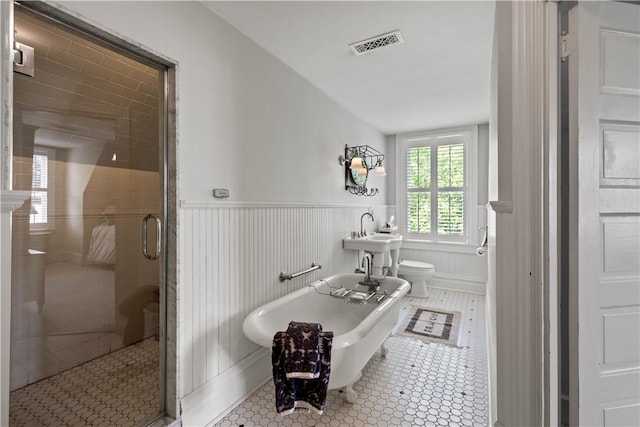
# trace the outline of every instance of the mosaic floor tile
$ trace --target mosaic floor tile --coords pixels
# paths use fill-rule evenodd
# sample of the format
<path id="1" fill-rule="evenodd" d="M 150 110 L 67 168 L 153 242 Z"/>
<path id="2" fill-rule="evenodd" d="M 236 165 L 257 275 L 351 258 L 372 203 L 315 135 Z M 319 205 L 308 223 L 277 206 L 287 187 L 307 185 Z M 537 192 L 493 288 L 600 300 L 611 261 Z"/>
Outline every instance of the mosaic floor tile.
<path id="1" fill-rule="evenodd" d="M 352 404 L 345 401 L 343 390 L 329 390 L 325 413 L 321 415 L 302 413 L 281 416 L 275 412 L 273 381 L 268 382 L 225 416 L 217 425 L 226 427 L 263 425 L 270 426 L 327 426 L 331 427 L 354 426 L 488 426 L 488 400 L 487 367 L 484 308 L 485 301 L 483 296 L 430 288 L 428 298 L 405 297 L 401 311 L 401 318 L 409 312 L 411 303 L 442 309 L 461 311 L 462 316 L 457 347 L 452 347 L 442 344 L 426 343 L 410 337 L 394 336 L 387 340 L 388 355 L 384 359 L 377 351 L 363 370 L 361 379 L 355 384 L 354 389 L 358 394 L 356 402 Z"/>
<path id="2" fill-rule="evenodd" d="M 38 427 L 43 426 L 138 426 L 158 414 L 160 398 L 159 367 L 159 344 L 152 337 L 139 343 L 122 349 L 56 375 L 14 391 L 10 395 L 10 426 Z"/>

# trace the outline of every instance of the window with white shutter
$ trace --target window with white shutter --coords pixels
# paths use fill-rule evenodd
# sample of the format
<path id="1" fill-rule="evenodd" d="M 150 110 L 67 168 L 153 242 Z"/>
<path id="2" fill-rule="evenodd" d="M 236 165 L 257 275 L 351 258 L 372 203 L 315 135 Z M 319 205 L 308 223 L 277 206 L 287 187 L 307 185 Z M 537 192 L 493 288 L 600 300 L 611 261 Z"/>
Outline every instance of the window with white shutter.
<path id="1" fill-rule="evenodd" d="M 477 138 L 476 127 L 398 136 L 399 158 L 402 163 L 399 168 L 400 178 L 397 204 L 402 232 L 406 238 L 439 242 L 460 242 L 469 243 L 471 217 L 473 206 L 471 200 L 470 171 L 475 168 L 470 168 L 471 154 L 475 154 L 475 146 Z"/>

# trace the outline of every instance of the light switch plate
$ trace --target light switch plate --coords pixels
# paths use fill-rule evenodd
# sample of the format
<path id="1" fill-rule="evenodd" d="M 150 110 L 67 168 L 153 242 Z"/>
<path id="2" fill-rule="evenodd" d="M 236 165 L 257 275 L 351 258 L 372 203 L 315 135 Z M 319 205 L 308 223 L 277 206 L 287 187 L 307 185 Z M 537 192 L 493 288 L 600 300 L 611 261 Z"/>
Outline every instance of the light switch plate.
<path id="1" fill-rule="evenodd" d="M 229 190 L 227 189 L 218 188 L 213 190 L 213 197 L 216 198 L 228 198 L 229 196 Z"/>

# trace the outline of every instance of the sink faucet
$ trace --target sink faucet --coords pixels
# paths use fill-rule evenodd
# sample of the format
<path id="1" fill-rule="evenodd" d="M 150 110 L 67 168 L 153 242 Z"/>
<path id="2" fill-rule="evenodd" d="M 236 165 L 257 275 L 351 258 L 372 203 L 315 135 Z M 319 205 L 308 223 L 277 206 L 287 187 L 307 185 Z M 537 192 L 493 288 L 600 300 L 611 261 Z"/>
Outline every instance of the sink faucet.
<path id="1" fill-rule="evenodd" d="M 361 217 L 361 224 L 360 233 L 360 237 L 362 237 L 366 236 L 366 231 L 364 231 L 363 224 L 364 217 L 368 215 L 373 223 L 375 220 L 373 215 L 369 212 L 365 212 Z"/>

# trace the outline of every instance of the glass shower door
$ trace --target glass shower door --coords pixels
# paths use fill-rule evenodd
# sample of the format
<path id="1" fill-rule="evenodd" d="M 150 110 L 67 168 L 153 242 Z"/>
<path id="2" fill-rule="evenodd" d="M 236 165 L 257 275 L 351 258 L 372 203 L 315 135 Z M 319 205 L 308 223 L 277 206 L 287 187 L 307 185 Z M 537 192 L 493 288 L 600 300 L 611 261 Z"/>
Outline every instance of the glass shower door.
<path id="1" fill-rule="evenodd" d="M 162 219 L 163 181 L 163 116 L 164 70 L 17 5 L 15 12 L 15 41 L 35 48 L 35 68 L 33 77 L 14 74 L 14 189 L 30 191 L 33 197 L 13 215 L 12 274 L 11 423 L 21 424 L 20 417 L 38 416 L 19 400 L 26 395 L 37 398 L 50 414 L 63 412 L 85 425 L 109 421 L 132 426 L 158 415 L 162 409 L 160 359 L 160 307 L 162 258 L 144 257 L 141 224 L 148 213 Z M 152 220 L 145 239 L 154 256 L 156 243 L 160 237 Z M 87 401 L 86 409 L 68 406 L 79 401 Z M 91 398 L 99 402 L 91 407 Z"/>

